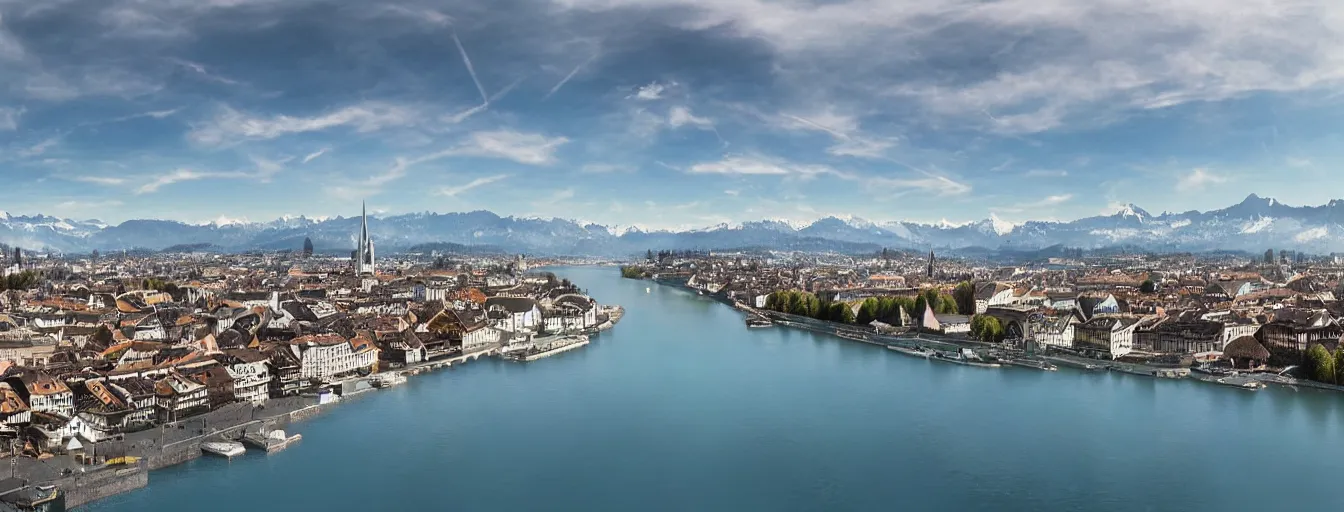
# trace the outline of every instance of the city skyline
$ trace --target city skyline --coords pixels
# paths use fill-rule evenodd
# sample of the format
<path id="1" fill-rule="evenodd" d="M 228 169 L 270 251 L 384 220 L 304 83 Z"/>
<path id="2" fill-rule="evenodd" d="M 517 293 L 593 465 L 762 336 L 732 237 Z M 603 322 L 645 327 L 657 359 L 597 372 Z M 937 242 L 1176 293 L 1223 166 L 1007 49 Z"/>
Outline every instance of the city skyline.
<path id="1" fill-rule="evenodd" d="M 1322 205 L 1340 194 L 1309 183 L 1329 179 L 1341 156 L 1338 128 L 1344 8 L 1325 2 L 1260 7 L 1217 1 L 1188 5 L 1057 5 L 1034 2 L 831 2 L 821 5 L 661 0 L 623 4 L 593 0 L 351 6 L 320 2 L 228 1 L 224 2 L 110 2 L 30 6 L 0 0 L 0 110 L 0 170 L 13 194 L 4 211 L 113 222 L 143 218 L 201 222 L 349 215 L 349 205 L 364 198 L 378 215 L 487 210 L 503 215 L 553 217 L 658 229 L 683 229 L 764 219 L 805 222 L 828 216 L 959 224 L 994 217 L 1007 221 L 1068 220 L 1115 212 L 1128 202 L 1156 212 L 1226 208 L 1252 192 L 1295 205 Z"/>

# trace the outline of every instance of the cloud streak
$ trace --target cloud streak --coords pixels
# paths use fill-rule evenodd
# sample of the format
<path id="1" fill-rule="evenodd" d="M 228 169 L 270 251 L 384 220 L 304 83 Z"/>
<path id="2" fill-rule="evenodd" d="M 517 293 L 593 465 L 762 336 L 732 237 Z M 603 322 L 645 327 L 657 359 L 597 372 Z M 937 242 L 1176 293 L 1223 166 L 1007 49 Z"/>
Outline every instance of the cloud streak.
<path id="1" fill-rule="evenodd" d="M 456 197 L 461 194 L 472 190 L 481 187 L 507 179 L 509 175 L 495 175 L 485 177 L 477 178 L 467 183 L 457 186 L 442 187 L 437 191 L 437 195 L 449 197 Z"/>

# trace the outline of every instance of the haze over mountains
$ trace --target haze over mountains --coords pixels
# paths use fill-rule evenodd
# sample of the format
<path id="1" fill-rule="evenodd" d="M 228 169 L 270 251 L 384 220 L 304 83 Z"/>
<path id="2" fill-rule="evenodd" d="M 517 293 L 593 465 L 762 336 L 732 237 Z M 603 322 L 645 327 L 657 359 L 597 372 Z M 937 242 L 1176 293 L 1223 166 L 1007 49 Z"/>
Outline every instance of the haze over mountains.
<path id="1" fill-rule="evenodd" d="M 952 250 L 966 248 L 1032 250 L 1058 246 L 1089 248 L 1136 246 L 1159 252 L 1229 250 L 1257 252 L 1270 248 L 1323 253 L 1344 251 L 1344 201 L 1334 200 L 1319 206 L 1292 206 L 1253 194 L 1234 206 L 1212 211 L 1152 214 L 1131 203 L 1113 215 L 1090 217 L 1067 222 L 1008 223 L 995 217 L 964 225 L 869 221 L 864 219 L 827 217 L 806 225 L 767 220 L 681 231 L 652 231 L 580 223 L 572 220 L 502 217 L 487 211 L 442 214 L 418 213 L 369 219 L 375 243 L 384 254 L 425 244 L 444 243 L 485 246 L 493 250 L 544 255 L 627 256 L 653 249 L 713 249 L 758 248 L 809 250 L 866 251 L 882 248 Z M 29 249 L 69 253 L 139 249 L 160 250 L 174 246 L 207 244 L 220 251 L 301 249 L 305 237 L 311 237 L 319 251 L 341 252 L 353 249 L 359 218 L 314 219 L 294 217 L 263 223 L 217 223 L 202 225 L 160 220 L 133 220 L 116 225 L 43 216 L 11 216 L 0 211 L 0 242 Z"/>

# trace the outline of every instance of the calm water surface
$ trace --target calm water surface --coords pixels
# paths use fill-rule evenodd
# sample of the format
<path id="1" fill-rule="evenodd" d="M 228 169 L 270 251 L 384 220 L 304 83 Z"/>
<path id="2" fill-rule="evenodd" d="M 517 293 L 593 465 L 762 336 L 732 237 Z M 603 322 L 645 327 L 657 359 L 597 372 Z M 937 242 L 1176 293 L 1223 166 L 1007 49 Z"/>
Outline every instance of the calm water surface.
<path id="1" fill-rule="evenodd" d="M 963 367 L 909 358 L 875 347 L 777 328 L 748 331 L 736 310 L 681 291 L 619 278 L 616 269 L 574 268 L 560 270 L 602 302 L 623 304 L 628 314 L 615 330 L 601 335 L 587 348 L 530 364 L 485 361 L 412 379 L 407 386 L 365 395 L 294 428 L 305 437 L 300 445 L 270 457 L 252 454 L 232 462 L 206 458 L 151 474 L 150 488 L 91 505 L 97 511 L 376 510 L 1023 510 L 1339 510 L 1344 501 L 1339 489 L 1344 463 L 1344 409 L 1340 395 L 1273 388 L 1255 393 L 1183 381 L 1160 381 L 1136 376 Z"/>

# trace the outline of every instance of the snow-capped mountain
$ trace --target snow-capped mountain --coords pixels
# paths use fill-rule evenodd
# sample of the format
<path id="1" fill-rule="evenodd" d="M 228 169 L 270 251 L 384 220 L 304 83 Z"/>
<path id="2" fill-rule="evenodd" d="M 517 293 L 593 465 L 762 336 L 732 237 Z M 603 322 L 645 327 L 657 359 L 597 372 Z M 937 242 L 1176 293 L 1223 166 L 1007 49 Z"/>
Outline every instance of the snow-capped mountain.
<path id="1" fill-rule="evenodd" d="M 1219 210 L 1153 214 L 1131 203 L 1110 214 L 1063 222 L 1030 221 L 1016 224 L 991 215 L 988 219 L 962 224 L 943 222 L 928 224 L 901 221 L 879 222 L 853 217 L 828 217 L 804 224 L 780 220 L 763 220 L 683 230 L 651 230 L 634 226 L 611 226 L 560 219 L 502 217 L 487 211 L 439 214 L 430 212 L 370 218 L 375 243 L 388 252 L 439 242 L 492 247 L 498 250 L 534 254 L 624 256 L 652 249 L 717 249 L 752 248 L 865 251 L 882 248 L 953 249 L 965 247 L 1035 249 L 1057 246 L 1093 248 L 1132 244 L 1158 251 L 1172 251 L 1293 249 L 1319 253 L 1344 251 L 1344 200 L 1317 206 L 1292 206 L 1253 194 L 1240 203 Z M 67 252 L 142 248 L 155 250 L 178 245 L 210 244 L 223 250 L 299 249 L 305 238 L 311 238 L 319 251 L 349 251 L 359 227 L 359 218 L 326 218 L 286 217 L 265 223 L 222 218 L 202 225 L 160 220 L 131 220 L 112 227 L 96 220 L 79 221 L 46 216 L 14 216 L 0 211 L 0 242 L 27 248 Z"/>

